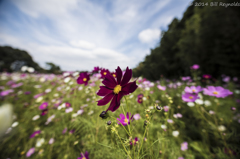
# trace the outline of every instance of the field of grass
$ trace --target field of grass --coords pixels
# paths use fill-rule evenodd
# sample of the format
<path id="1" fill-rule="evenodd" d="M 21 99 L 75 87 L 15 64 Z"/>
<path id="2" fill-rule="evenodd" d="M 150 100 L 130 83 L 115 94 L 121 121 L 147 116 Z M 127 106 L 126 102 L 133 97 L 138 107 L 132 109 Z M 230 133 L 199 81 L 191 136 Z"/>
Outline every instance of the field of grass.
<path id="1" fill-rule="evenodd" d="M 0 159 L 22 159 L 26 158 L 41 159 L 118 159 L 183 159 L 214 159 L 240 158 L 240 100 L 239 82 L 237 78 L 222 81 L 222 80 L 203 79 L 201 75 L 197 75 L 197 71 L 193 72 L 193 76 L 189 78 L 181 78 L 174 80 L 169 80 L 162 78 L 155 82 L 151 82 L 139 77 L 130 81 L 136 81 L 137 88 L 134 92 L 124 96 L 120 101 L 120 107 L 114 112 L 108 110 L 107 115 L 100 117 L 100 114 L 108 109 L 109 103 L 104 106 L 98 106 L 97 101 L 103 98 L 97 95 L 102 83 L 101 74 L 97 73 L 91 73 L 89 82 L 87 79 L 87 85 L 76 83 L 80 73 L 74 72 L 66 73 L 62 75 L 46 74 L 8 73 L 0 73 L 0 87 L 1 91 L 0 102 Z M 212 92 L 212 96 L 208 94 L 203 89 L 198 93 L 193 92 L 193 96 L 187 96 L 192 102 L 184 101 L 183 97 L 186 93 L 186 87 L 193 88 L 189 86 L 200 86 L 207 89 L 211 86 L 220 86 L 229 91 L 222 97 L 217 97 L 219 92 Z M 124 123 L 117 121 L 120 115 L 129 121 Z M 129 120 L 125 116 L 127 112 L 130 112 Z"/>

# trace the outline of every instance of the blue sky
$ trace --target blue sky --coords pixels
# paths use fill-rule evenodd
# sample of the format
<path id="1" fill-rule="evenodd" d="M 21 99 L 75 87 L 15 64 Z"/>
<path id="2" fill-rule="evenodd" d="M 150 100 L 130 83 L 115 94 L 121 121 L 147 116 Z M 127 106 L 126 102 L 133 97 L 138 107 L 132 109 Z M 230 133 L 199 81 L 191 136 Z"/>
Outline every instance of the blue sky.
<path id="1" fill-rule="evenodd" d="M 28 51 L 32 56 L 34 60 L 44 67 L 46 62 L 52 62 L 60 66 L 62 70 L 92 70 L 94 66 L 98 66 L 108 68 L 113 71 L 118 66 L 125 68 L 128 66 L 132 68 L 136 67 L 139 62 L 143 61 L 145 56 L 150 53 L 150 49 L 155 47 L 159 43 L 161 31 L 165 30 L 174 17 L 181 18 L 184 12 L 187 8 L 191 0 L 94 0 L 50 0 L 46 1 L 40 0 L 2 0 L 0 3 L 0 45 L 7 45 Z"/>

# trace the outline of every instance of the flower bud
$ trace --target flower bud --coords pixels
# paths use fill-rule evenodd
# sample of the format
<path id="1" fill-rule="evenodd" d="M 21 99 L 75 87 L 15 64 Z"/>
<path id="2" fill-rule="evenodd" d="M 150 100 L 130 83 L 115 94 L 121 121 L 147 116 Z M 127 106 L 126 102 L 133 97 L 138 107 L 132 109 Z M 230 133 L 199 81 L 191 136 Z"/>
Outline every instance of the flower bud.
<path id="1" fill-rule="evenodd" d="M 105 111 L 103 111 L 99 116 L 103 119 L 107 119 L 109 116 L 107 112 Z"/>
<path id="2" fill-rule="evenodd" d="M 113 122 L 109 121 L 108 120 L 107 125 L 111 125 L 111 123 Z"/>

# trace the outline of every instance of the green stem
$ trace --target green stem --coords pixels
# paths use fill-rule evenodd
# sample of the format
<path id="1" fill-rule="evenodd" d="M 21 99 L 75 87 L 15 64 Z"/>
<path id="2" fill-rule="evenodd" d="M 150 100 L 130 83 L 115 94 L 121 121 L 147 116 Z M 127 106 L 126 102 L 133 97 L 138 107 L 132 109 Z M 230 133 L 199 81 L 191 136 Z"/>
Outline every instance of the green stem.
<path id="1" fill-rule="evenodd" d="M 124 149 L 130 158 L 132 159 L 130 155 L 126 149 L 118 133 L 116 131 L 117 137 L 118 135 L 120 142 L 121 140 L 122 145 L 124 148 Z"/>
<path id="2" fill-rule="evenodd" d="M 129 133 L 122 124 L 121 122 L 120 122 L 122 126 L 129 136 L 131 135 Z M 111 118 L 112 118 L 118 122 L 119 121 L 115 118 L 111 116 Z"/>

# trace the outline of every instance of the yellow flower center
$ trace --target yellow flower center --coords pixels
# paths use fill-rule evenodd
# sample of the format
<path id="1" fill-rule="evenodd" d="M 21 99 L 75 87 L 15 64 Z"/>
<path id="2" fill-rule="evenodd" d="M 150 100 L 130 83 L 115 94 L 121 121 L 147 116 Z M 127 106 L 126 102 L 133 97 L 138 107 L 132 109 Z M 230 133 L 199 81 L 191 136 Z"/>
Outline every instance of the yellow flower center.
<path id="1" fill-rule="evenodd" d="M 219 93 L 215 91 L 212 93 L 217 95 Z"/>
<path id="2" fill-rule="evenodd" d="M 105 75 L 108 73 L 106 72 L 102 73 Z"/>
<path id="3" fill-rule="evenodd" d="M 128 123 L 128 119 L 124 119 L 124 123 Z"/>
<path id="4" fill-rule="evenodd" d="M 193 99 L 192 95 L 191 97 L 190 95 L 189 99 Z"/>
<path id="5" fill-rule="evenodd" d="M 116 77 L 115 73 L 114 75 L 113 73 L 113 77 Z"/>
<path id="6" fill-rule="evenodd" d="M 117 94 L 121 91 L 121 86 L 120 85 L 116 85 L 113 91 L 116 95 Z"/>
<path id="7" fill-rule="evenodd" d="M 195 89 L 191 90 L 194 92 L 195 92 Z"/>
<path id="8" fill-rule="evenodd" d="M 87 82 L 87 78 L 83 78 L 84 83 L 86 80 Z"/>
<path id="9" fill-rule="evenodd" d="M 82 159 L 86 159 L 84 156 Z"/>

